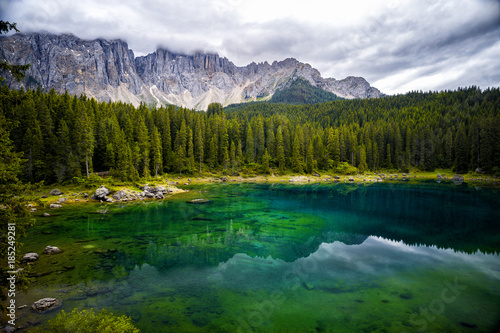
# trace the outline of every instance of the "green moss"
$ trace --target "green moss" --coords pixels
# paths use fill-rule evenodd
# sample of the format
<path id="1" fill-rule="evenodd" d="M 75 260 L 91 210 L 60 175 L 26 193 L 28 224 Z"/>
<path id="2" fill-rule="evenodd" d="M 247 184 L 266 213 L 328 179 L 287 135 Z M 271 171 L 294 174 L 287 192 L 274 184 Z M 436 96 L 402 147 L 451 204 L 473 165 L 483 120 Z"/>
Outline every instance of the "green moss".
<path id="1" fill-rule="evenodd" d="M 69 315 L 64 310 L 54 319 L 50 321 L 51 332 L 56 333 L 90 333 L 99 332 L 122 333 L 136 333 L 141 332 L 131 323 L 131 318 L 124 316 L 115 316 L 105 310 L 101 310 L 98 314 L 92 308 L 89 310 L 78 311 L 78 309 L 74 309 Z"/>

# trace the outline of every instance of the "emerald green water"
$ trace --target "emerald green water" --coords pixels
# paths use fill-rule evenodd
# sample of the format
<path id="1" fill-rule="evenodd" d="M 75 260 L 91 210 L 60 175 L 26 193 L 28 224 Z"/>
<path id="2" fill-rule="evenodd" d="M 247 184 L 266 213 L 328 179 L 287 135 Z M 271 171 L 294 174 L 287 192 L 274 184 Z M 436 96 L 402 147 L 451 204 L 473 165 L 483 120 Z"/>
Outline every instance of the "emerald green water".
<path id="1" fill-rule="evenodd" d="M 25 240 L 23 251 L 41 254 L 32 271 L 37 277 L 27 293 L 17 295 L 18 304 L 31 304 L 42 297 L 56 297 L 63 300 L 63 309 L 105 308 L 116 314 L 131 316 L 135 325 L 145 332 L 493 332 L 500 327 L 500 196 L 499 190 L 436 184 L 409 185 L 380 183 L 371 185 L 355 184 L 310 184 L 304 185 L 274 184 L 222 184 L 191 187 L 189 193 L 177 195 L 165 201 L 71 207 L 51 211 L 52 217 L 40 218 Z M 18 311 L 18 324 L 41 321 L 38 327 L 45 329 L 47 320 L 54 317 L 57 312 L 40 315 L 24 309 Z M 52 256 L 41 255 L 47 245 L 57 246 L 65 252 Z M 195 205 L 186 202 L 195 198 L 211 199 L 211 203 Z M 103 209 L 109 210 L 106 214 L 97 213 Z"/>

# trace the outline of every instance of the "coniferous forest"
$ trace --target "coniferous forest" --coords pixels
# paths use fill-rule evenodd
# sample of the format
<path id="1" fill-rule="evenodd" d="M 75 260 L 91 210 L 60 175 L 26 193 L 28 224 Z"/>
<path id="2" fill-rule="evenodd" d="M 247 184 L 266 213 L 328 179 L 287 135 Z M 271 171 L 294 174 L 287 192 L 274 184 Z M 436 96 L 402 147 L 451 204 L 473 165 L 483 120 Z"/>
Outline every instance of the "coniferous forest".
<path id="1" fill-rule="evenodd" d="M 75 97 L 68 94 L 44 93 L 40 90 L 15 91 L 3 86 L 0 91 L 0 122 L 4 130 L 9 132 L 15 151 L 22 152 L 23 166 L 21 177 L 24 181 L 54 183 L 87 176 L 92 172 L 107 171 L 116 178 L 129 180 L 171 173 L 196 175 L 202 172 L 221 172 L 228 175 L 248 172 L 281 174 L 288 173 L 309 173 L 325 171 L 341 173 L 350 173 L 384 169 L 406 172 L 413 168 L 432 172 L 435 168 L 450 168 L 459 173 L 478 169 L 491 174 L 500 174 L 500 89 L 496 88 L 482 91 L 476 87 L 440 92 L 412 92 L 407 94 L 376 99 L 335 101 L 310 105 L 291 105 L 275 103 L 249 103 L 223 109 L 220 104 L 211 104 L 206 112 L 173 107 L 152 108 L 144 104 L 137 107 L 119 102 L 100 102 L 83 96 Z"/>

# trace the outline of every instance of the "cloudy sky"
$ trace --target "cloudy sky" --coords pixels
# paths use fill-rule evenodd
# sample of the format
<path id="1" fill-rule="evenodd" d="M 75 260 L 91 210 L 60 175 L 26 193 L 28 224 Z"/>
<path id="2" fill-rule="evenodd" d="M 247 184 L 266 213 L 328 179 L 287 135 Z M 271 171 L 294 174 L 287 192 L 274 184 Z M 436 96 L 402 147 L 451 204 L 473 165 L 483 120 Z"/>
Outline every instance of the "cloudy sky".
<path id="1" fill-rule="evenodd" d="M 69 32 L 85 39 L 103 38 L 119 38 L 125 40 L 137 56 L 153 52 L 159 46 L 175 52 L 191 53 L 195 51 L 215 52 L 226 57 L 238 66 L 243 66 L 251 62 L 273 61 L 293 57 L 318 69 L 324 77 L 343 78 L 347 76 L 362 76 L 386 94 L 404 93 L 413 90 L 441 90 L 473 85 L 483 88 L 500 86 L 500 0 L 414 0 L 402 1 L 380 0 L 309 0 L 305 1 L 287 0 L 76 0 L 0 0 L 0 19 L 17 23 L 22 32 L 45 31 L 56 33 Z"/>

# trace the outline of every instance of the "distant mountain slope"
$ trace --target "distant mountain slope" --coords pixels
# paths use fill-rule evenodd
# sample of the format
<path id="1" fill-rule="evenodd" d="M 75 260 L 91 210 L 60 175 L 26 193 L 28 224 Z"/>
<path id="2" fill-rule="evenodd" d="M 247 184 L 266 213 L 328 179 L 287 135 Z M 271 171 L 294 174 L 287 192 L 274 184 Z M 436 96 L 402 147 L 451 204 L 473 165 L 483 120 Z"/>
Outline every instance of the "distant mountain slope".
<path id="1" fill-rule="evenodd" d="M 291 82 L 289 86 L 275 92 L 269 102 L 279 103 L 298 104 L 313 104 L 326 102 L 343 99 L 333 93 L 311 85 L 306 79 L 298 78 Z"/>
<path id="2" fill-rule="evenodd" d="M 289 81 L 298 78 L 302 78 L 314 86 L 346 99 L 361 98 L 376 98 L 381 96 L 380 92 L 361 77 L 348 77 L 342 80 L 323 78 L 317 70 L 292 58 L 270 64 L 266 62 L 257 64 L 253 63 L 239 68 L 226 58 L 213 54 L 197 53 L 193 55 L 175 54 L 161 48 L 146 56 L 136 57 L 125 41 L 98 39 L 87 41 L 70 34 L 55 35 L 51 34 L 31 33 L 0 37 L 0 58 L 16 64 L 32 64 L 25 80 L 20 84 L 12 80 L 5 81 L 12 88 L 41 86 L 46 92 L 52 88 L 61 93 L 65 91 L 77 95 L 82 93 L 100 100 L 119 100 L 137 105 L 141 102 L 149 104 L 170 104 L 203 110 L 212 102 L 218 102 L 224 105 L 260 100 L 270 100 L 275 92 L 289 85 Z"/>

